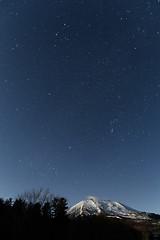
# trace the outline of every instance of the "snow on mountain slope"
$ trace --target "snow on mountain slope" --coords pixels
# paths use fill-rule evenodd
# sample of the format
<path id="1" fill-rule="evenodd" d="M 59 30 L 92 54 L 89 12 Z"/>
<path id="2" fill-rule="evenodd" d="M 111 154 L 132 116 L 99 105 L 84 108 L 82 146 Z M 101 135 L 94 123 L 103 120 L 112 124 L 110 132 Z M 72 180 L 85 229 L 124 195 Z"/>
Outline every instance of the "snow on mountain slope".
<path id="1" fill-rule="evenodd" d="M 143 214 L 136 210 L 122 204 L 108 200 L 101 200 L 97 198 L 93 197 L 89 197 L 89 199 L 84 201 L 82 201 L 70 208 L 67 213 L 72 217 L 82 216 L 86 215 L 90 215 L 102 213 L 106 213 L 109 215 L 119 216 L 122 217 L 136 219 L 147 219 L 148 217 L 148 215 L 147 214 Z"/>

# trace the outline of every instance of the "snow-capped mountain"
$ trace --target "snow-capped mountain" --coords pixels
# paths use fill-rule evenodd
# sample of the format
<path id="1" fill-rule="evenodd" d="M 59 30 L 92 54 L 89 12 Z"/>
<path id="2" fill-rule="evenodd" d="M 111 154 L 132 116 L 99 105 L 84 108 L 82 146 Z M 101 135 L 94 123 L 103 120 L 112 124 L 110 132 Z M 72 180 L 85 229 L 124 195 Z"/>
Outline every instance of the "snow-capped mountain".
<path id="1" fill-rule="evenodd" d="M 89 197 L 89 199 L 87 200 L 82 201 L 78 203 L 69 209 L 67 213 L 72 218 L 80 216 L 88 215 L 92 215 L 96 214 L 105 213 L 112 216 L 128 218 L 135 219 L 147 219 L 149 218 L 147 214 L 146 213 L 142 213 L 136 210 L 117 202 L 112 201 L 108 200 L 101 200 L 95 197 Z"/>

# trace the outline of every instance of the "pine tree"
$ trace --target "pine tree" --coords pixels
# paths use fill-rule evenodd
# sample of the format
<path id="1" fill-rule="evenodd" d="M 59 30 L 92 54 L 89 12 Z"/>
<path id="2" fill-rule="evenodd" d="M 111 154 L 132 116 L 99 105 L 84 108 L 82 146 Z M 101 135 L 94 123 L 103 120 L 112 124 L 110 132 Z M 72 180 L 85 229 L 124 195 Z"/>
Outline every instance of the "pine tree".
<path id="1" fill-rule="evenodd" d="M 66 214 L 67 208 L 68 210 L 67 204 L 68 204 L 66 199 L 65 198 L 61 198 L 55 197 L 52 202 L 53 211 L 53 215 L 55 219 L 55 220 L 59 220 L 62 221 L 66 219 L 67 218 Z"/>

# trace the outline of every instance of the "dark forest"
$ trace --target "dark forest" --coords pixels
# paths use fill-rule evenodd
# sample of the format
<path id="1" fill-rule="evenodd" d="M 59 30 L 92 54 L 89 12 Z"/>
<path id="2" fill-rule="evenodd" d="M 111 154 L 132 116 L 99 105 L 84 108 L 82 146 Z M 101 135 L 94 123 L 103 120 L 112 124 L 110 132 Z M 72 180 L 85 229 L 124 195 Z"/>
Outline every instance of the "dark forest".
<path id="1" fill-rule="evenodd" d="M 107 218 L 106 215 L 102 214 L 98 216 L 85 216 L 72 219 L 67 215 L 68 204 L 66 199 L 62 197 L 55 197 L 46 194 L 42 195 L 41 192 L 36 193 L 34 190 L 33 192 L 24 194 L 20 196 L 14 201 L 11 198 L 6 200 L 0 199 L 0 231 L 1 239 L 14 240 L 38 240 L 42 239 L 46 240 L 71 239 L 104 239 L 104 235 L 106 239 L 118 240 L 116 239 L 131 240 L 140 240 L 141 238 L 140 233 L 132 228 L 132 227 L 124 223 L 117 219 L 111 218 Z"/>

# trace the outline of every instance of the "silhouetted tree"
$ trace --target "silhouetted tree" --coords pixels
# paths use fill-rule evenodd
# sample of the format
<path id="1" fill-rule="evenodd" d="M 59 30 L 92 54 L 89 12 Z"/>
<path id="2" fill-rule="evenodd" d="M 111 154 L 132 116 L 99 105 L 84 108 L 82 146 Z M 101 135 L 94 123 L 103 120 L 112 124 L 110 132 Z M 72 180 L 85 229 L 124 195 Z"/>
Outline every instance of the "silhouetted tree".
<path id="1" fill-rule="evenodd" d="M 24 215 L 25 211 L 26 211 L 26 207 L 27 205 L 25 201 L 21 199 L 16 199 L 13 205 L 13 211 L 14 211 L 16 215 L 20 216 Z"/>
<path id="2" fill-rule="evenodd" d="M 46 217 L 51 217 L 52 213 L 51 209 L 51 205 L 50 202 L 47 202 L 43 205 L 42 210 L 42 215 Z"/>
<path id="3" fill-rule="evenodd" d="M 41 187 L 39 190 L 36 190 L 34 189 L 30 191 L 26 191 L 22 194 L 19 195 L 18 198 L 22 198 L 21 199 L 26 201 L 29 204 L 30 203 L 34 204 L 38 202 L 42 204 L 42 205 L 53 200 L 54 196 L 52 193 L 50 193 L 48 189 L 44 191 L 43 190 Z"/>
<path id="4" fill-rule="evenodd" d="M 0 198 L 0 211 L 1 215 L 0 213 L 1 216 L 4 210 L 4 199 L 2 198 Z"/>
<path id="5" fill-rule="evenodd" d="M 54 216 L 56 220 L 61 220 L 61 221 L 66 219 L 67 218 L 66 214 L 67 208 L 68 210 L 67 204 L 68 204 L 66 199 L 65 198 L 61 198 L 55 197 L 52 202 L 53 212 L 53 216 Z"/>
<path id="6" fill-rule="evenodd" d="M 41 215 L 41 204 L 38 202 L 34 204 L 30 203 L 28 204 L 27 208 L 27 212 L 29 216 L 29 217 L 34 218 L 39 218 Z"/>

